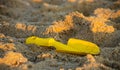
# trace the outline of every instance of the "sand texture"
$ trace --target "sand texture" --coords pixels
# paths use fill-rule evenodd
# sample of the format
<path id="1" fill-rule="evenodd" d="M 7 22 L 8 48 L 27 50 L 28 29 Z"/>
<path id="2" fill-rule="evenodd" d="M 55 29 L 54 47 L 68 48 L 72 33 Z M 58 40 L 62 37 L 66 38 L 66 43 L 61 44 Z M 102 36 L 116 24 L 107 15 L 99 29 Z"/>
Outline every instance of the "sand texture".
<path id="1" fill-rule="evenodd" d="M 120 0 L 0 0 L 0 70 L 120 70 Z M 92 55 L 88 54 L 83 56 L 74 54 L 60 53 L 55 51 L 55 48 L 51 47 L 50 48 L 39 46 L 33 45 L 29 45 L 25 44 L 26 37 L 35 36 L 46 38 L 47 37 L 51 37 L 63 43 L 67 43 L 68 39 L 71 38 L 75 38 L 90 41 L 98 45 L 101 51 L 99 55 Z"/>

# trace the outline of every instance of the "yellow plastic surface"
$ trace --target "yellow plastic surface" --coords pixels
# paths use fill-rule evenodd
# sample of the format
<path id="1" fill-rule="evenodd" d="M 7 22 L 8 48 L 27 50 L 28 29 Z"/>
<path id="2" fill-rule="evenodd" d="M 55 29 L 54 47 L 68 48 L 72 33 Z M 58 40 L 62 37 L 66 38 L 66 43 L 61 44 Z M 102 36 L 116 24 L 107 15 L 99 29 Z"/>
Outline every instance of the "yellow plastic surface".
<path id="1" fill-rule="evenodd" d="M 34 36 L 30 37 L 29 36 L 26 40 L 26 44 L 34 44 L 40 46 L 53 46 L 52 43 L 55 42 L 54 38 L 41 38 Z"/>
<path id="2" fill-rule="evenodd" d="M 70 38 L 68 41 L 67 45 L 77 50 L 78 51 L 80 51 L 84 53 L 95 54 L 99 54 L 100 52 L 100 51 L 99 47 L 95 44 L 91 42 L 86 41 L 78 39 Z"/>
<path id="3" fill-rule="evenodd" d="M 95 44 L 90 42 L 77 39 L 72 39 L 74 38 L 69 39 L 68 44 L 66 45 L 62 43 L 55 40 L 53 39 L 55 38 L 41 38 L 34 36 L 30 37 L 29 36 L 26 40 L 26 44 L 34 44 L 40 46 L 52 46 L 56 48 L 56 51 L 61 52 L 69 53 L 78 54 L 84 55 L 87 54 L 99 54 L 100 52 L 99 47 Z"/>

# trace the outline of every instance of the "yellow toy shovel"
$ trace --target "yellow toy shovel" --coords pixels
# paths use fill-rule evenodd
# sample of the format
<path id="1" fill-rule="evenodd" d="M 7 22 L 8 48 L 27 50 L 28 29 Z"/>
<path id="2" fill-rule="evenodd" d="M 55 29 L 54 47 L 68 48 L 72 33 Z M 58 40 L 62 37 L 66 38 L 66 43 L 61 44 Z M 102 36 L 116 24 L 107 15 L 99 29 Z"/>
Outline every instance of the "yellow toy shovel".
<path id="1" fill-rule="evenodd" d="M 61 52 L 69 53 L 78 54 L 84 55 L 87 54 L 99 54 L 100 52 L 99 48 L 96 44 L 86 41 L 77 39 L 71 38 L 68 40 L 68 44 L 66 45 L 62 43 L 55 40 L 53 39 L 55 38 L 41 38 L 34 36 L 30 37 L 29 36 L 26 40 L 26 44 L 34 44 L 40 46 L 48 46 L 46 47 L 52 46 L 56 48 L 56 51 Z"/>

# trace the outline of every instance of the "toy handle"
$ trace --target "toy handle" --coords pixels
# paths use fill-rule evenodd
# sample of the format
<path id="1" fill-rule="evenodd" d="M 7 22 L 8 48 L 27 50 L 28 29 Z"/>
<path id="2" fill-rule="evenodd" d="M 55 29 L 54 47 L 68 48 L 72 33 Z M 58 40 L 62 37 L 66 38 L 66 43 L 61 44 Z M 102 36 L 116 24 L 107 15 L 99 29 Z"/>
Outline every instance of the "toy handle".
<path id="1" fill-rule="evenodd" d="M 52 38 L 41 38 L 34 36 L 30 37 L 29 36 L 26 40 L 26 44 L 34 44 L 40 46 L 49 46 L 47 47 L 52 46 L 54 46 L 52 44 L 55 40 Z"/>

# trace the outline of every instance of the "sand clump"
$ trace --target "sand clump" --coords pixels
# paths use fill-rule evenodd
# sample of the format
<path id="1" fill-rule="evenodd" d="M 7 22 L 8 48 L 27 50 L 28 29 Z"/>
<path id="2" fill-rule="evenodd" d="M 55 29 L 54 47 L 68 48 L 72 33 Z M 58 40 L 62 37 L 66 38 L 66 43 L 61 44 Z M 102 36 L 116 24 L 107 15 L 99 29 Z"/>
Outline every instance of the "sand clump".
<path id="1" fill-rule="evenodd" d="M 0 61 L 0 63 L 4 63 L 4 64 L 13 66 L 17 66 L 23 63 L 27 62 L 27 59 L 23 57 L 20 53 L 11 52 L 7 52 L 4 57 L 5 58 L 1 58 Z"/>

